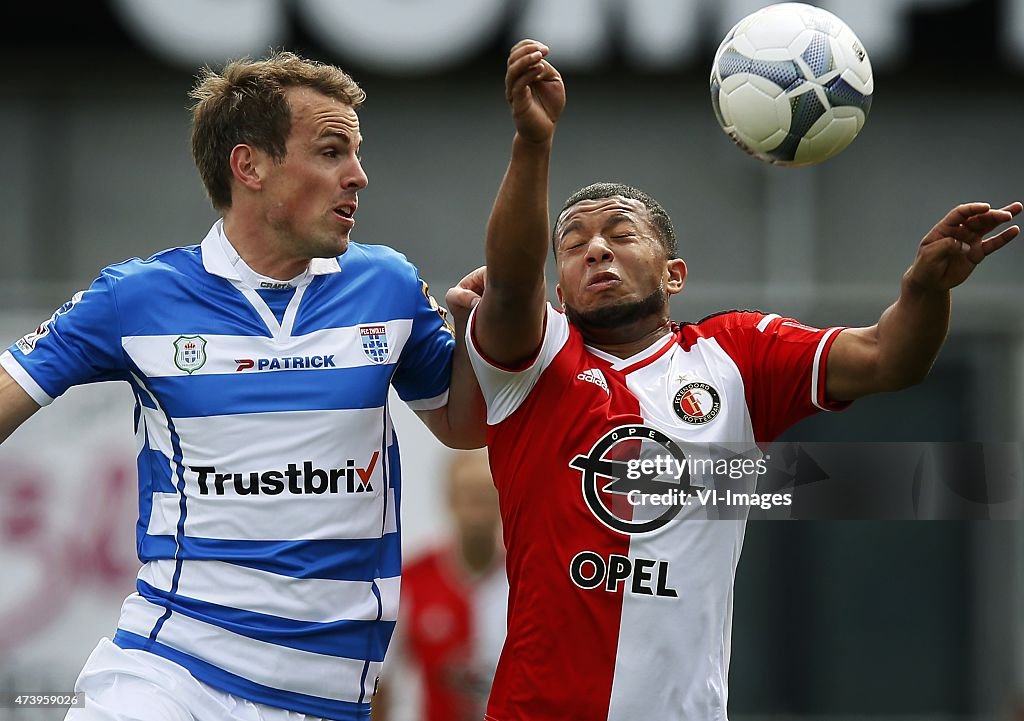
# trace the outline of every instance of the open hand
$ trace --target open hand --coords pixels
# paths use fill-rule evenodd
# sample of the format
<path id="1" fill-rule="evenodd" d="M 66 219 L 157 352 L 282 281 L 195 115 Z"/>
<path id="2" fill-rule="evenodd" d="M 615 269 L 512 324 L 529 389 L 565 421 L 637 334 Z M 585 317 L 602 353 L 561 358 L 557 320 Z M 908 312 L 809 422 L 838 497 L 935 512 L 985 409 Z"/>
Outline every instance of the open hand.
<path id="1" fill-rule="evenodd" d="M 975 202 L 960 205 L 952 209 L 921 241 L 917 256 L 906 277 L 909 282 L 925 290 L 947 291 L 963 283 L 973 271 L 987 256 L 1003 247 L 1020 233 L 1019 226 L 1011 226 L 990 237 L 984 236 L 1020 213 L 1024 207 L 1020 202 L 1015 202 L 1000 209 L 992 209 L 988 203 Z"/>

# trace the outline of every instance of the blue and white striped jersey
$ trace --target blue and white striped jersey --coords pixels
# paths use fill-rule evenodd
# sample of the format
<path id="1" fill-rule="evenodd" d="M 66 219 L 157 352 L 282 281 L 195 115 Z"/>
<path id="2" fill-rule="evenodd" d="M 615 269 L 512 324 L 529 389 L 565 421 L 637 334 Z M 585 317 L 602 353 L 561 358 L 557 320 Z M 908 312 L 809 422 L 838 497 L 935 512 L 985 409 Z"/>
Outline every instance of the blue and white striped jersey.
<path id="1" fill-rule="evenodd" d="M 43 406 L 74 384 L 121 379 L 134 388 L 140 500 L 137 542 L 141 567 L 136 592 L 125 600 L 114 641 L 122 647 L 147 650 L 179 663 L 205 683 L 254 701 L 332 719 L 367 719 L 377 674 L 394 627 L 399 597 L 401 486 L 397 443 L 388 411 L 389 384 L 416 411 L 445 405 L 454 339 L 414 267 L 399 253 L 384 247 L 352 244 L 340 259 L 314 259 L 308 271 L 286 284 L 256 275 L 235 253 L 218 222 L 200 245 L 167 250 L 145 261 L 135 259 L 106 268 L 95 282 L 0 357 L 0 364 Z"/>

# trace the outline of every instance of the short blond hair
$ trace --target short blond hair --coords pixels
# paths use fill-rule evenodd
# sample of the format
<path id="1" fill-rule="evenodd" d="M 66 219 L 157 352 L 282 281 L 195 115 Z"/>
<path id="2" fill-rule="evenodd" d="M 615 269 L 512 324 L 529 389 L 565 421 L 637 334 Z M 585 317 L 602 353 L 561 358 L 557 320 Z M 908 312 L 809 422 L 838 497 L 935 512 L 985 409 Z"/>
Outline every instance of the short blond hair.
<path id="1" fill-rule="evenodd" d="M 279 51 L 262 60 L 242 59 L 229 62 L 219 74 L 208 67 L 203 69 L 189 95 L 193 100 L 191 141 L 193 158 L 214 208 L 221 211 L 231 206 L 231 172 L 228 161 L 231 151 L 237 144 L 248 144 L 266 152 L 279 161 L 285 157 L 287 140 L 291 127 L 291 111 L 284 92 L 290 88 L 307 87 L 356 109 L 365 101 L 365 93 L 349 75 L 337 67 L 306 59 L 292 52 Z"/>

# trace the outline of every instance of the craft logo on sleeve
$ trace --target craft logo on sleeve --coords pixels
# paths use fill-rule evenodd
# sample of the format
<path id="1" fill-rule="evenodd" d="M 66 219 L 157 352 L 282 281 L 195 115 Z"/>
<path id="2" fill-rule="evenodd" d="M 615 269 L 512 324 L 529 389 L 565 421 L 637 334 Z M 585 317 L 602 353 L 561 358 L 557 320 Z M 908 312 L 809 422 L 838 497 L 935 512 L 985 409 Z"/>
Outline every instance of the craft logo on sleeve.
<path id="1" fill-rule="evenodd" d="M 359 331 L 364 354 L 375 364 L 381 364 L 386 362 L 391 354 L 387 334 L 387 329 L 384 324 L 359 326 Z"/>
<path id="2" fill-rule="evenodd" d="M 435 299 L 430 293 L 428 284 L 421 280 L 421 289 L 431 308 L 438 313 L 446 330 L 453 335 L 455 334 L 455 329 L 447 309 L 439 305 Z"/>
<path id="3" fill-rule="evenodd" d="M 49 334 L 51 326 L 60 316 L 69 312 L 83 297 L 84 291 L 79 291 L 69 301 L 65 303 L 52 314 L 52 316 L 39 325 L 34 331 L 17 340 L 15 345 L 24 355 L 28 355 L 34 351 L 38 341 Z"/>

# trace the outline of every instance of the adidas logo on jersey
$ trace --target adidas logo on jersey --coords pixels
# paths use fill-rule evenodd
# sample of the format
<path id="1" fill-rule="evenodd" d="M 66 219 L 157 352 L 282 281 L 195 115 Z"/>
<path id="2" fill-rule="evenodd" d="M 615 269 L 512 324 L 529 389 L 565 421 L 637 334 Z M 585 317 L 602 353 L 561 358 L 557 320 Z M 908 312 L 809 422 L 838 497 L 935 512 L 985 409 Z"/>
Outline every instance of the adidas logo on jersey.
<path id="1" fill-rule="evenodd" d="M 262 472 L 234 473 L 221 473 L 211 466 L 189 468 L 198 474 L 199 495 L 225 495 L 231 487 L 237 495 L 275 495 L 285 492 L 292 494 L 361 493 L 375 491 L 370 480 L 381 452 L 375 451 L 367 468 L 356 468 L 352 459 L 346 462 L 345 468 L 327 470 L 314 467 L 312 462 L 306 461 L 301 465 L 289 463 L 286 470 L 274 470 Z"/>
<path id="2" fill-rule="evenodd" d="M 601 388 L 607 393 L 609 393 L 609 388 L 606 380 L 602 372 L 598 369 L 587 369 L 577 375 L 577 379 L 595 384 Z"/>

